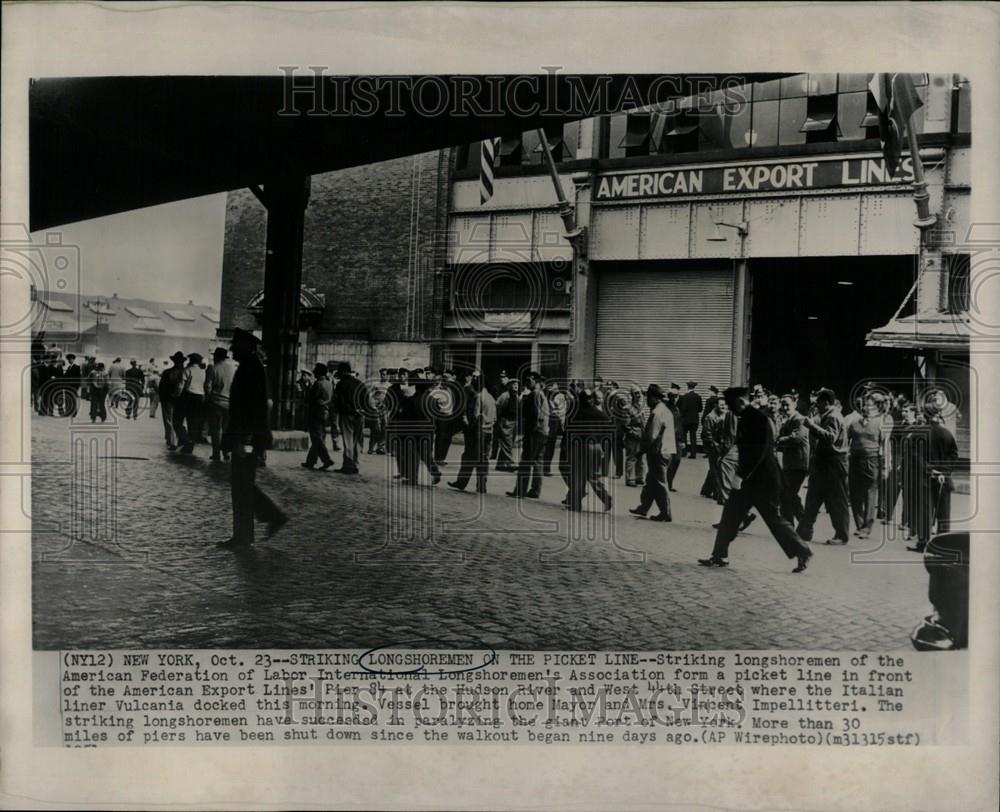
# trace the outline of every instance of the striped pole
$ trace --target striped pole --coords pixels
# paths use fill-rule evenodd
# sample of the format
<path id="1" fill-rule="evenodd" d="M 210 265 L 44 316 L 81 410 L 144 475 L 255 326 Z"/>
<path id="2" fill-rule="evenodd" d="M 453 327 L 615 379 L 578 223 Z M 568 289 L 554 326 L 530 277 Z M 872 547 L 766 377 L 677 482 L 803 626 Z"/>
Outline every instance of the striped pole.
<path id="1" fill-rule="evenodd" d="M 484 139 L 481 143 L 480 188 L 481 198 L 481 205 L 486 203 L 492 197 L 494 189 L 493 183 L 494 175 L 494 163 L 497 143 L 497 139 Z"/>

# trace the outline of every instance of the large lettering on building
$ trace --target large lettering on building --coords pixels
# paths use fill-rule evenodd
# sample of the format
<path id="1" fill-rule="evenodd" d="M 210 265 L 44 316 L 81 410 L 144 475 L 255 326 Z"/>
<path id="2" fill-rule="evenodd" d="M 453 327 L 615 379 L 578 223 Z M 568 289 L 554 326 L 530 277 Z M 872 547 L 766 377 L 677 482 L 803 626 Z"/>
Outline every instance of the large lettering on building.
<path id="1" fill-rule="evenodd" d="M 598 181 L 595 197 L 597 201 L 622 200 L 704 194 L 746 193 L 840 187 L 907 184 L 913 181 L 911 158 L 905 157 L 894 177 L 890 174 L 882 156 L 828 160 L 764 162 L 741 165 L 696 166 L 658 170 L 649 170 L 603 175 Z"/>

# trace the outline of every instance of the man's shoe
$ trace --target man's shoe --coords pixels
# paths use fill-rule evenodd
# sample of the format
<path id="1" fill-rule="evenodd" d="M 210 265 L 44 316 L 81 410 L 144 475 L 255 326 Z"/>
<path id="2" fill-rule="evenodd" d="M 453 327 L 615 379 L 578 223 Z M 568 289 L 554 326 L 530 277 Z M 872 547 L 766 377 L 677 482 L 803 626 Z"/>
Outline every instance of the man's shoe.
<path id="1" fill-rule="evenodd" d="M 437 473 L 432 475 L 432 485 L 436 485 L 439 484 L 442 478 L 440 474 L 441 473 Z"/>
<path id="2" fill-rule="evenodd" d="M 534 491 L 530 491 L 523 494 L 527 498 L 536 499 L 540 498 L 540 492 Z"/>
<path id="3" fill-rule="evenodd" d="M 517 498 L 521 498 L 522 494 L 518 491 L 513 491 L 506 492 L 507 497 Z"/>
<path id="4" fill-rule="evenodd" d="M 320 466 L 320 471 L 326 471 L 334 466 L 336 464 L 332 461 L 324 463 Z"/>
<path id="5" fill-rule="evenodd" d="M 288 521 L 288 516 L 283 514 L 267 524 L 267 537 L 270 538 L 282 528 Z"/>
<path id="6" fill-rule="evenodd" d="M 846 539 L 833 538 L 826 541 L 825 544 L 831 546 L 842 546 L 848 544 L 848 540 Z"/>
<path id="7" fill-rule="evenodd" d="M 751 513 L 745 517 L 739 526 L 738 532 L 742 532 L 747 529 L 752 522 L 757 518 L 756 514 Z"/>
<path id="8" fill-rule="evenodd" d="M 216 545 L 217 548 L 228 549 L 240 549 L 253 546 L 253 541 L 246 541 L 232 537 L 225 541 L 218 542 Z"/>
<path id="9" fill-rule="evenodd" d="M 704 559 L 698 559 L 698 564 L 707 567 L 727 567 L 729 564 L 728 560 L 719 558 L 714 556 Z"/>
<path id="10" fill-rule="evenodd" d="M 314 468 L 314 465 L 306 462 L 301 462 L 301 467 L 311 470 L 315 469 Z"/>
<path id="11" fill-rule="evenodd" d="M 792 573 L 799 573 L 805 570 L 809 561 L 813 555 L 813 552 L 807 548 L 803 548 L 803 551 L 797 555 L 797 566 L 793 569 Z"/>
<path id="12" fill-rule="evenodd" d="M 459 491 L 464 491 L 464 487 L 459 485 L 457 482 L 448 482 L 447 485 L 449 487 Z"/>
<path id="13" fill-rule="evenodd" d="M 926 545 L 919 543 L 915 545 L 908 545 L 906 549 L 909 551 L 920 553 L 924 553 Z"/>
<path id="14" fill-rule="evenodd" d="M 609 499 L 604 505 L 604 511 L 607 512 L 611 511 L 613 507 L 613 500 Z"/>
<path id="15" fill-rule="evenodd" d="M 672 516 L 669 514 L 658 514 L 649 518 L 650 521 L 659 522 L 672 522 Z"/>
<path id="16" fill-rule="evenodd" d="M 646 511 L 639 508 L 635 508 L 633 509 L 629 509 L 628 513 L 644 518 L 647 516 Z"/>
<path id="17" fill-rule="evenodd" d="M 186 454 L 192 454 L 194 449 L 194 444 L 190 443 L 181 447 L 180 452 Z"/>

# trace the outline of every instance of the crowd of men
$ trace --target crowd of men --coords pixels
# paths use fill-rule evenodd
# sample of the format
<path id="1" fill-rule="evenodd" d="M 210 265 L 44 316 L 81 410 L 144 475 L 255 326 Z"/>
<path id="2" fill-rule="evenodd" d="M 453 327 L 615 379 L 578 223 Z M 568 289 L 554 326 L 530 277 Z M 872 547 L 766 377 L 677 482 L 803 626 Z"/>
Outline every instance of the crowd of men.
<path id="1" fill-rule="evenodd" d="M 490 470 L 517 474 L 509 498 L 538 499 L 544 478 L 556 467 L 567 489 L 564 507 L 579 512 L 588 487 L 609 511 L 613 500 L 604 483 L 609 475 L 641 490 L 633 515 L 657 522 L 673 521 L 670 493 L 683 458 L 696 458 L 700 444 L 710 466 L 700 493 L 723 507 L 713 554 L 700 562 L 707 566 L 727 566 L 728 543 L 760 515 L 789 558 L 797 558 L 796 573 L 806 569 L 817 515 L 825 507 L 835 531 L 826 544 L 848 544 L 852 519 L 856 538 L 869 538 L 877 521 L 891 522 L 902 499 L 901 526 L 914 551 L 922 551 L 933 529 L 949 529 L 951 476 L 958 454 L 954 435 L 946 426 L 940 390 L 926 394 L 918 405 L 903 396 L 868 387 L 846 411 L 832 389 L 820 388 L 805 399 L 793 392 L 780 396 L 761 387 L 710 389 L 704 402 L 692 380 L 681 386 L 620 387 L 616 382 L 571 380 L 565 386 L 529 371 L 522 381 L 503 375 L 490 387 L 478 370 L 384 369 L 373 386 L 354 381 L 349 390 L 331 392 L 323 365 L 318 365 L 309 392 L 312 445 L 304 467 L 333 466 L 323 436 L 331 411 L 347 415 L 357 437 L 364 422 L 370 425 L 369 453 L 392 453 L 400 482 L 416 484 L 423 466 L 437 485 L 454 436 L 461 431 L 464 442 L 458 475 L 447 485 L 465 491 L 475 477 L 475 491 L 486 493 Z M 356 474 L 359 449 L 349 454 L 345 445 L 344 472 Z"/>
<path id="2" fill-rule="evenodd" d="M 913 551 L 922 551 L 933 531 L 949 530 L 953 470 L 958 458 L 956 441 L 946 422 L 948 404 L 939 390 L 926 393 L 918 403 L 873 386 L 862 391 L 846 411 L 833 391 L 822 387 L 803 399 L 795 391 L 779 396 L 760 387 L 709 388 L 704 402 L 695 383 L 624 387 L 614 381 L 548 380 L 533 370 L 520 379 L 503 374 L 490 385 L 479 370 L 381 369 L 377 381 L 363 382 L 346 361 L 317 364 L 299 376 L 299 410 L 311 441 L 304 468 L 326 472 L 336 466 L 325 439 L 329 433 L 342 460 L 338 473 L 358 475 L 366 428 L 369 454 L 392 456 L 395 478 L 403 485 L 418 485 L 424 468 L 432 484 L 439 484 L 455 435 L 463 434 L 461 461 L 450 488 L 486 493 L 491 470 L 516 474 L 509 498 L 539 499 L 543 480 L 557 472 L 566 487 L 564 508 L 580 512 L 588 487 L 608 511 L 614 504 L 604 481 L 610 476 L 640 490 L 632 515 L 654 522 L 674 521 L 670 497 L 681 462 L 703 451 L 709 468 L 699 493 L 723 507 L 712 555 L 698 562 L 709 567 L 727 567 L 729 543 L 759 515 L 799 573 L 807 567 L 817 514 L 825 507 L 834 531 L 827 544 L 845 545 L 851 536 L 869 538 L 877 522 L 892 523 L 901 500 L 900 526 Z M 217 347 L 209 364 L 200 354 L 177 352 L 166 362 L 114 359 L 109 368 L 95 358 L 38 351 L 32 369 L 32 399 L 40 415 L 77 416 L 80 400 L 88 400 L 90 421 L 106 421 L 108 405 L 124 410 L 125 419 L 137 419 L 144 394 L 151 419 L 160 413 L 167 448 L 191 455 L 197 442 L 211 443 L 211 460 L 234 463 L 234 547 L 253 542 L 253 514 L 269 516 L 271 530 L 285 523 L 284 514 L 254 485 L 251 469 L 264 464 L 270 436 L 265 360 L 258 339 L 239 330 L 231 351 Z M 240 365 L 249 395 L 260 403 L 236 405 Z"/>

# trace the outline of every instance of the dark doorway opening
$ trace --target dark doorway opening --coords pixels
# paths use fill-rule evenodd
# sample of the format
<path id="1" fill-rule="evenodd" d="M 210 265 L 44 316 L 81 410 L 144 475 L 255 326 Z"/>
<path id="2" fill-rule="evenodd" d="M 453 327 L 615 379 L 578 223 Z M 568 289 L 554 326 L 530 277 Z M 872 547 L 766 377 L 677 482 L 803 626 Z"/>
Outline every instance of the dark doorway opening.
<path id="1" fill-rule="evenodd" d="M 532 345 L 528 343 L 515 343 L 484 341 L 481 346 L 481 367 L 486 385 L 492 391 L 499 391 L 500 372 L 505 372 L 508 377 L 522 380 L 531 367 Z"/>
<path id="2" fill-rule="evenodd" d="M 750 266 L 752 290 L 749 360 L 750 380 L 779 393 L 797 389 L 802 395 L 820 386 L 831 387 L 845 403 L 853 387 L 865 380 L 876 379 L 895 389 L 906 391 L 913 372 L 912 353 L 897 349 L 866 347 L 865 334 L 891 319 L 915 281 L 916 256 L 891 256 L 887 257 L 845 257 L 753 260 Z"/>

